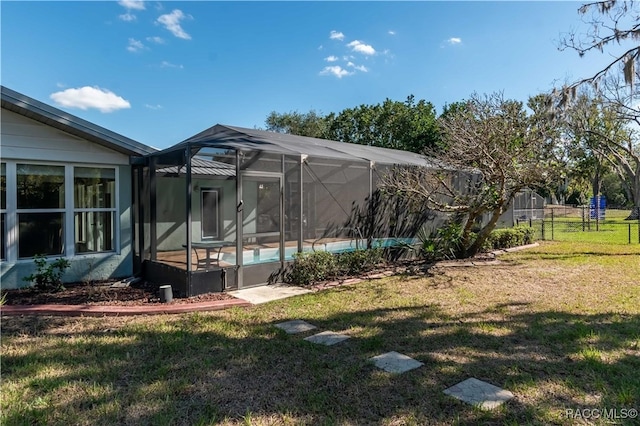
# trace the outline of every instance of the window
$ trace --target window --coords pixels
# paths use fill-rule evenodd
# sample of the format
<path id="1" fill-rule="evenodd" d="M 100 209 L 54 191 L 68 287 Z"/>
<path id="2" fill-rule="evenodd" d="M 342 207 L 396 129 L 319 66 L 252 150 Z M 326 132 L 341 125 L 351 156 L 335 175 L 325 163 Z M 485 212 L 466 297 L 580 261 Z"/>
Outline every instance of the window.
<path id="1" fill-rule="evenodd" d="M 98 168 L 74 167 L 74 219 L 75 249 L 76 253 L 99 252 L 110 251 L 114 249 L 114 235 L 116 211 L 115 192 L 115 168 Z"/>
<path id="2" fill-rule="evenodd" d="M 46 255 L 57 255 L 64 254 L 65 185 L 65 166 L 18 164 L 16 173 L 17 191 L 18 252 L 18 258 L 32 257 L 37 254 Z"/>
<path id="3" fill-rule="evenodd" d="M 6 164 L 1 162 L 0 167 L 0 228 L 1 235 L 0 246 L 0 259 L 4 260 L 6 255 L 5 251 L 6 237 L 5 239 L 6 233 Z"/>
<path id="4" fill-rule="evenodd" d="M 117 167 L 95 167 L 52 164 L 26 164 L 7 160 L 0 163 L 0 225 L 1 229 L 0 254 L 2 259 L 11 262 L 40 255 L 47 256 L 72 256 L 76 254 L 117 251 L 118 237 Z"/>
<path id="5" fill-rule="evenodd" d="M 208 239 L 219 238 L 219 214 L 218 210 L 219 202 L 219 189 L 201 189 L 201 217 L 202 239 Z"/>

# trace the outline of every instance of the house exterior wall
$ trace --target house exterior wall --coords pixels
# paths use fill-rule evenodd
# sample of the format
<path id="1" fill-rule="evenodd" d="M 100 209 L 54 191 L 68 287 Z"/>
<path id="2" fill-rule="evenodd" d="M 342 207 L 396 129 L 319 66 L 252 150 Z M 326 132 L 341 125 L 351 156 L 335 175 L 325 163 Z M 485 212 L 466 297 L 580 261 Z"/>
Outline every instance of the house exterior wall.
<path id="1" fill-rule="evenodd" d="M 180 178 L 157 176 L 157 198 L 156 202 L 158 251 L 172 251 L 182 249 L 182 245 L 186 243 L 186 182 L 184 178 Z M 212 178 L 207 179 L 192 177 L 192 242 L 202 242 L 201 205 L 201 189 L 218 189 L 221 196 L 218 207 L 218 215 L 220 215 L 220 236 L 216 239 L 231 241 L 235 240 L 236 229 L 235 224 L 235 180 L 218 179 Z"/>
<path id="2" fill-rule="evenodd" d="M 17 206 L 17 185 L 16 170 L 19 164 L 53 166 L 65 172 L 65 182 L 64 228 L 63 235 L 64 254 L 51 256 L 51 258 L 65 257 L 72 263 L 62 278 L 66 282 L 92 281 L 131 276 L 133 267 L 132 250 L 131 196 L 131 167 L 129 163 L 129 156 L 66 133 L 8 110 L 2 109 L 0 133 L 2 141 L 0 155 L 6 171 L 6 194 L 5 225 L 2 242 L 5 246 L 5 257 L 0 264 L 0 286 L 4 289 L 18 288 L 30 285 L 21 279 L 35 271 L 32 258 L 19 258 L 19 230 Z M 77 249 L 74 238 L 74 215 L 78 213 L 74 201 L 74 172 L 77 168 L 114 170 L 116 192 L 113 212 L 115 219 L 112 250 L 102 252 L 76 253 Z"/>

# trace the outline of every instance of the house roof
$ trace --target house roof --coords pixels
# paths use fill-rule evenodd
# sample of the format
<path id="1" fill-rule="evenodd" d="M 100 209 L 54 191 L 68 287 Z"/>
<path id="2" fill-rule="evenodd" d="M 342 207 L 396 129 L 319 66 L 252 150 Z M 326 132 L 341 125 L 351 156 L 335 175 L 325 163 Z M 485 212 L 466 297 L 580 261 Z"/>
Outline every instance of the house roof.
<path id="1" fill-rule="evenodd" d="M 434 166 L 427 158 L 419 154 L 405 151 L 347 143 L 314 138 L 218 124 L 197 134 L 166 150 L 169 151 L 181 148 L 188 144 L 194 147 L 211 147 L 244 151 L 261 151 L 289 155 L 308 155 L 312 157 L 333 158 L 342 160 L 361 161 L 372 161 L 376 164 Z"/>
<path id="2" fill-rule="evenodd" d="M 236 166 L 220 162 L 196 157 L 193 157 L 191 161 L 191 171 L 192 175 L 203 176 L 207 175 L 214 176 L 230 176 L 232 177 L 236 175 L 235 168 Z M 157 173 L 178 174 L 186 173 L 186 166 L 182 165 L 180 166 L 172 166 L 162 167 L 157 170 Z"/>
<path id="3" fill-rule="evenodd" d="M 158 151 L 153 148 L 65 112 L 8 88 L 1 86 L 1 107 L 65 132 L 127 155 L 142 156 Z"/>

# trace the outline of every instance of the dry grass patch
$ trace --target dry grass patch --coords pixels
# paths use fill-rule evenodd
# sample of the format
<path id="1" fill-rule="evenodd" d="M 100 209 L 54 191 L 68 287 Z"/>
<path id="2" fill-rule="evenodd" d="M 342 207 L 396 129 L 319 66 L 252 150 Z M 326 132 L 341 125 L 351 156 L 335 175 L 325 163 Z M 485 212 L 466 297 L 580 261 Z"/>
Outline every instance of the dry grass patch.
<path id="1" fill-rule="evenodd" d="M 246 309 L 168 316 L 113 318 L 8 317 L 2 320 L 2 345 L 1 424 L 184 424 L 261 425 L 338 424 L 342 425 L 459 424 L 568 424 L 565 408 L 638 408 L 640 396 L 640 296 L 636 277 L 640 276 L 640 247 L 588 247 L 544 243 L 540 248 L 503 256 L 501 264 L 479 268 L 440 268 L 425 276 L 401 276 L 344 286 Z M 472 376 L 511 390 L 517 397 L 499 410 L 485 413 L 442 394 L 443 389 Z M 377 370 L 367 359 L 393 349 L 425 363 L 423 367 L 398 376 Z M 303 341 L 303 337 L 326 330 L 347 334 L 352 338 L 330 348 Z M 302 319 L 319 327 L 315 331 L 290 336 L 272 325 L 291 319 Z"/>

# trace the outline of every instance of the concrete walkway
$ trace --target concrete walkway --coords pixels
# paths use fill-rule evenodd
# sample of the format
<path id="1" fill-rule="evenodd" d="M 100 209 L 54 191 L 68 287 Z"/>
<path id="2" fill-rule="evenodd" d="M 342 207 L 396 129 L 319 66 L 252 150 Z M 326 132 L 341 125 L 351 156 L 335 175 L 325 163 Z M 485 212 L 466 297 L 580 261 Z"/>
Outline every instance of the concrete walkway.
<path id="1" fill-rule="evenodd" d="M 310 293 L 311 290 L 300 287 L 276 284 L 272 285 L 267 285 L 232 291 L 229 292 L 230 295 L 247 301 L 253 304 L 259 304 L 290 297 Z"/>

